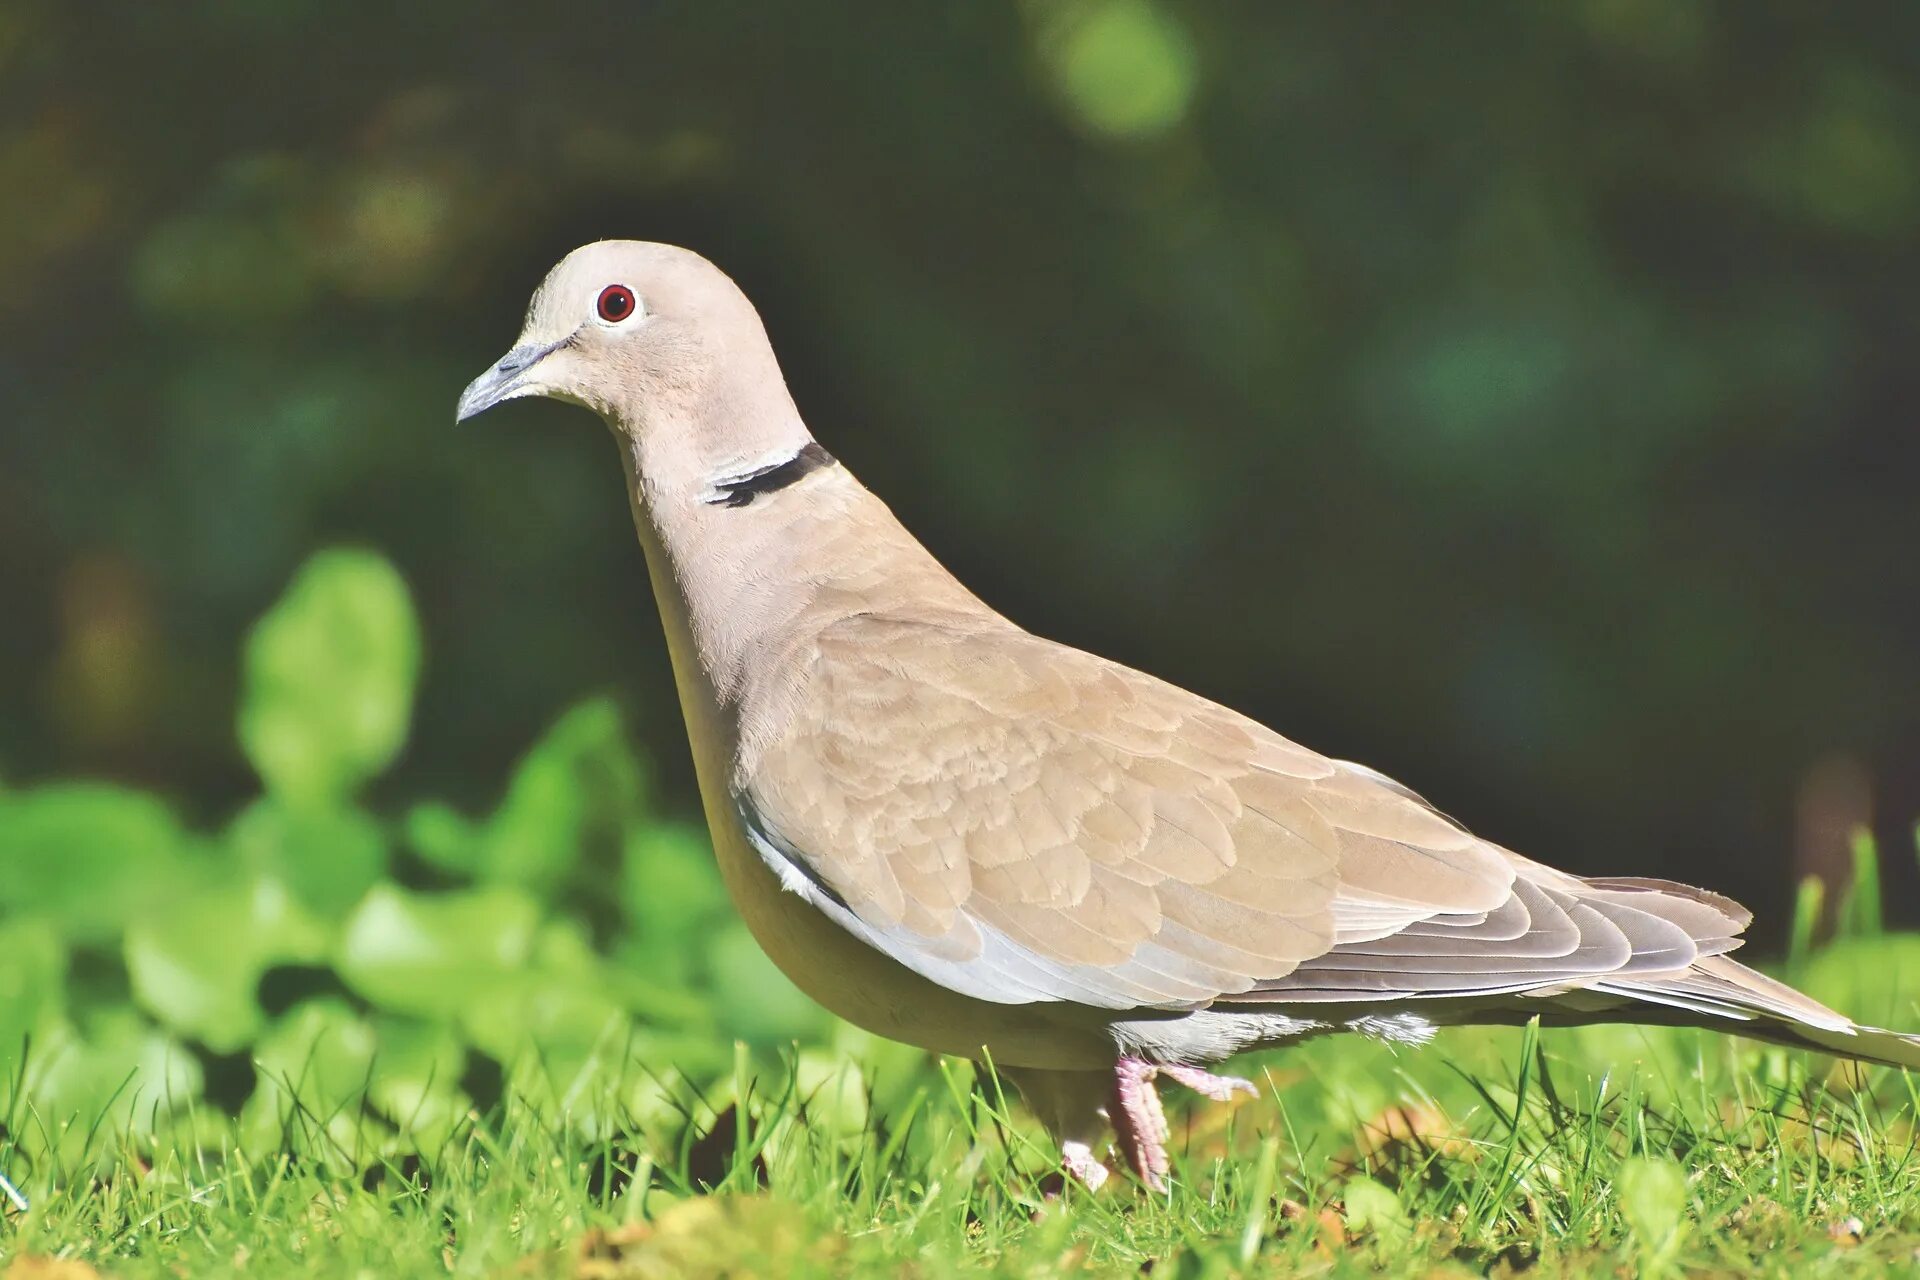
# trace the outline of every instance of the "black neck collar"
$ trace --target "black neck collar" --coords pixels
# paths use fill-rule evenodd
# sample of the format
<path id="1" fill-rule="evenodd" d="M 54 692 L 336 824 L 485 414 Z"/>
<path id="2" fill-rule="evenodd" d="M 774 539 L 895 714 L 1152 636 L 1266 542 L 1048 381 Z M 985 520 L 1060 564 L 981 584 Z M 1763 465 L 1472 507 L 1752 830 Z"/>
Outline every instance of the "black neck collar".
<path id="1" fill-rule="evenodd" d="M 748 506 L 758 498 L 789 486 L 811 473 L 837 464 L 832 455 L 816 442 L 810 442 L 790 459 L 763 467 L 735 479 L 715 482 L 712 494 L 704 499 L 708 504 L 735 508 Z"/>

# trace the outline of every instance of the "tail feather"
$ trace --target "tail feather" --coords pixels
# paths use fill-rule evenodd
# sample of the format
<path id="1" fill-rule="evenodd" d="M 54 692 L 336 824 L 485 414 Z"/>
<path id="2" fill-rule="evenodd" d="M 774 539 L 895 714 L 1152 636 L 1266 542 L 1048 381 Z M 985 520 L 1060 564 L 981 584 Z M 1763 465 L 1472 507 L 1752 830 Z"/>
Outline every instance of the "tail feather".
<path id="1" fill-rule="evenodd" d="M 1724 1020 L 1743 1024 L 1724 1028 L 1735 1033 L 1873 1063 L 1920 1070 L 1920 1036 L 1860 1025 L 1787 985 L 1723 956 L 1708 956 L 1684 970 L 1668 975 L 1600 984 L 1595 989 L 1690 1013 L 1707 1026 Z"/>
<path id="2" fill-rule="evenodd" d="M 1860 1061 L 1920 1071 L 1920 1036 L 1854 1024 L 1847 1032 L 1809 1027 L 1782 1027 L 1797 1045 Z"/>
<path id="3" fill-rule="evenodd" d="M 1625 1021 L 1700 1026 L 1871 1062 L 1920 1069 L 1920 1037 L 1858 1025 L 1815 999 L 1729 958 L 1751 917 L 1744 907 L 1716 893 L 1664 880 L 1628 877 L 1581 879 L 1510 854 L 1517 874 L 1507 903 L 1488 911 L 1437 915 L 1390 929 L 1366 928 L 1282 976 L 1219 999 L 1220 1006 L 1315 1006 L 1337 1024 L 1349 1010 L 1357 1017 L 1421 1005 L 1420 1015 L 1436 1023 L 1503 1023 L 1537 1015 L 1557 1025 Z"/>

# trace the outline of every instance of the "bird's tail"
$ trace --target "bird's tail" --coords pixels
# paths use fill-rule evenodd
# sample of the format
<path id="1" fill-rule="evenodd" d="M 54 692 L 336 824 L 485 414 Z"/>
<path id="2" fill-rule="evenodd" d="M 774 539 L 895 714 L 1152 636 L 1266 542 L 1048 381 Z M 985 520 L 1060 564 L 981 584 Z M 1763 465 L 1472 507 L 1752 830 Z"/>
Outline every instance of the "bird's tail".
<path id="1" fill-rule="evenodd" d="M 1861 1025 L 1788 986 L 1722 955 L 1704 957 L 1682 972 L 1600 984 L 1599 989 L 1673 1012 L 1672 1020 L 1706 1026 L 1777 1043 L 1821 1051 L 1856 1060 L 1920 1070 L 1920 1037 Z"/>

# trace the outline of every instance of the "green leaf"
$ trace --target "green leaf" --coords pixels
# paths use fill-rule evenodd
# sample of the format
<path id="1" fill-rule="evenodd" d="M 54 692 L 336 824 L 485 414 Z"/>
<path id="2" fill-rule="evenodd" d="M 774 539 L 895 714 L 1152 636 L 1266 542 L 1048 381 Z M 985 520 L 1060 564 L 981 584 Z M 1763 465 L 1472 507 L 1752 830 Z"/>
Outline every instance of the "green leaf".
<path id="1" fill-rule="evenodd" d="M 710 990 L 725 994 L 718 1012 L 725 1030 L 737 1038 L 765 1045 L 815 1036 L 826 1023 L 825 1012 L 799 989 L 768 959 L 742 921 L 734 920 L 714 933 L 706 954 L 711 975 Z"/>
<path id="2" fill-rule="evenodd" d="M 1410 1236 L 1411 1228 L 1406 1211 L 1395 1193 L 1377 1181 L 1364 1176 L 1356 1176 L 1348 1181 L 1344 1186 L 1345 1217 L 1349 1229 L 1358 1232 L 1369 1232 L 1383 1243 L 1392 1244 L 1403 1242 Z"/>
<path id="3" fill-rule="evenodd" d="M 628 1006 L 651 1022 L 686 1026 L 712 1022 L 712 1013 L 701 1014 L 698 990 L 714 934 L 734 921 L 705 832 L 680 823 L 664 823 L 632 828 L 624 842 L 619 895 L 630 926 L 618 949 L 617 975 L 641 977 L 641 982 L 625 984 Z"/>
<path id="4" fill-rule="evenodd" d="M 541 928 L 530 976 L 550 986 L 567 986 L 595 992 L 650 1025 L 680 1028 L 717 1036 L 713 1002 L 705 991 L 697 990 L 682 970 L 669 973 L 650 963 L 629 964 L 601 957 L 582 924 L 571 920 L 555 920 Z M 631 961 L 634 955 L 627 951 L 622 957 Z"/>
<path id="5" fill-rule="evenodd" d="M 871 1091 L 858 1063 L 838 1052 L 811 1048 L 800 1051 L 795 1065 L 795 1085 L 810 1127 L 822 1133 L 849 1140 L 858 1140 L 869 1136 L 869 1099 Z"/>
<path id="6" fill-rule="evenodd" d="M 259 1034 L 264 1021 L 256 994 L 261 974 L 277 963 L 311 963 L 325 956 L 326 934 L 275 879 L 248 877 L 228 883 L 212 884 L 137 922 L 126 932 L 124 954 L 135 998 L 169 1028 L 200 1040 L 217 1052 L 230 1053 L 245 1047 Z"/>
<path id="7" fill-rule="evenodd" d="M 243 1139 L 260 1149 L 306 1148 L 326 1161 L 349 1166 L 369 1154 L 367 1146 L 379 1131 L 356 1105 L 366 1091 L 377 1055 L 377 1039 L 371 1025 L 338 1000 L 316 1000 L 294 1007 L 261 1040 L 253 1053 L 259 1082 L 241 1112 Z"/>
<path id="8" fill-rule="evenodd" d="M 643 786 L 640 769 L 627 741 L 618 709 L 608 700 L 596 699 L 578 705 L 563 715 L 521 761 L 505 796 L 483 834 L 477 867 L 482 878 L 546 888 L 559 883 L 590 849 L 605 849 L 607 864 L 617 857 L 626 825 L 639 819 Z"/>
<path id="9" fill-rule="evenodd" d="M 450 805 L 435 800 L 413 805 L 404 818 L 404 836 L 407 847 L 428 863 L 443 870 L 470 876 L 478 867 L 482 851 L 481 829 Z"/>
<path id="10" fill-rule="evenodd" d="M 374 1061 L 377 1042 L 371 1025 L 338 1000 L 315 1000 L 292 1008 L 255 1048 L 255 1063 L 263 1078 L 289 1087 L 316 1109 L 331 1110 L 356 1097 L 367 1080 Z"/>
<path id="11" fill-rule="evenodd" d="M 421 1151 L 438 1150 L 462 1121 L 471 1103 L 459 1087 L 466 1061 L 466 1049 L 450 1026 L 388 1016 L 374 1022 L 377 1049 L 372 1068 L 371 1099 L 392 1121 L 397 1131 Z"/>
<path id="12" fill-rule="evenodd" d="M 530 973 L 504 990 L 500 1001 L 476 1012 L 470 1023 L 474 1041 L 500 1061 L 517 1066 L 514 1078 L 521 1092 L 578 1105 L 578 1097 L 596 1077 L 604 1081 L 624 1076 L 633 1070 L 629 1052 L 633 1021 L 612 1001 L 590 984 Z"/>
<path id="13" fill-rule="evenodd" d="M 500 1061 L 512 1064 L 531 1059 L 561 1094 L 572 1087 L 578 1073 L 592 1064 L 624 1066 L 621 1050 L 631 1032 L 631 1020 L 616 999 L 618 987 L 581 926 L 571 921 L 552 921 L 539 930 L 530 960 L 489 992 L 487 999 L 471 1008 L 463 1022 L 475 1041 Z"/>
<path id="14" fill-rule="evenodd" d="M 1852 873 L 1836 913 L 1836 935 L 1842 938 L 1878 936 L 1883 930 L 1882 888 L 1877 845 L 1874 835 L 1870 829 L 1857 828 L 1850 835 Z"/>
<path id="15" fill-rule="evenodd" d="M 1797 889 L 1790 933 L 1786 968 L 1789 979 L 1796 982 L 1813 950 L 1814 938 L 1819 926 L 1825 899 L 1825 884 L 1818 876 L 1809 875 L 1802 878 Z"/>
<path id="16" fill-rule="evenodd" d="M 348 921 L 338 949 L 337 969 L 351 989 L 385 1010 L 428 1018 L 454 1018 L 497 998 L 503 985 L 519 973 L 532 953 L 539 917 L 538 907 L 528 896 L 507 886 L 444 894 L 419 894 L 385 883 L 369 892 Z"/>
<path id="17" fill-rule="evenodd" d="M 95 1014 L 82 1032 L 62 1023 L 35 1045 L 28 1077 L 28 1096 L 46 1123 L 24 1126 L 23 1136 L 51 1138 L 63 1162 L 76 1162 L 86 1154 L 104 1166 L 112 1162 L 106 1147 L 117 1132 L 151 1133 L 162 1120 L 199 1097 L 203 1084 L 202 1072 L 193 1054 L 128 1008 Z M 108 1142 L 86 1151 L 87 1135 L 97 1121 Z"/>
<path id="18" fill-rule="evenodd" d="M 624 841 L 620 890 L 622 904 L 637 936 L 651 948 L 663 943 L 679 948 L 686 940 L 708 932 L 713 922 L 726 914 L 730 906 L 706 833 L 684 824 L 662 824 L 634 828 Z"/>
<path id="19" fill-rule="evenodd" d="M 88 943 L 111 942 L 137 913 L 152 907 L 155 892 L 178 879 L 186 837 L 168 807 L 150 795 L 102 784 L 64 782 L 0 795 L 0 917 L 36 914 L 53 922 L 70 940 Z"/>
<path id="20" fill-rule="evenodd" d="M 24 919 L 0 924 L 0 1090 L 17 1076 L 21 1052 L 29 1037 L 37 1037 L 62 1011 L 69 956 L 54 926 L 46 920 Z"/>
<path id="21" fill-rule="evenodd" d="M 1898 933 L 1864 937 L 1843 938 L 1818 951 L 1804 968 L 1801 985 L 1810 995 L 1868 1024 L 1904 1028 L 1916 1021 L 1916 991 L 1920 989 L 1920 933 Z"/>
<path id="22" fill-rule="evenodd" d="M 296 808 L 271 798 L 260 799 L 242 811 L 233 822 L 226 836 L 240 863 L 261 875 L 285 884 L 304 906 L 326 919 L 342 918 L 386 872 L 388 861 L 387 838 L 377 822 L 360 810 L 349 808 Z"/>
<path id="23" fill-rule="evenodd" d="M 301 569 L 287 591 L 254 628 L 246 644 L 244 694 L 237 727 L 243 750 L 272 793 L 300 803 L 337 801 L 387 766 L 405 743 L 420 658 L 418 626 L 406 585 L 385 559 L 367 551 L 335 550 L 317 554 Z"/>
<path id="24" fill-rule="evenodd" d="M 1657 1262 L 1668 1258 L 1677 1247 L 1684 1221 L 1688 1197 L 1685 1172 L 1670 1158 L 1633 1157 L 1622 1163 L 1616 1182 L 1620 1212 L 1634 1241 L 1646 1257 Z"/>

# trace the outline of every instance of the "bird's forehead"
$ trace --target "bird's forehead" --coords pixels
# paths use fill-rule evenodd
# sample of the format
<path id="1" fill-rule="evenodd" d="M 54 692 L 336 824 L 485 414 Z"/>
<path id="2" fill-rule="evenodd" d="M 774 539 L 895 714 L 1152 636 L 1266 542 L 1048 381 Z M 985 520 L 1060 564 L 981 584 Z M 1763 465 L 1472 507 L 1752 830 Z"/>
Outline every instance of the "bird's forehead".
<path id="1" fill-rule="evenodd" d="M 571 254 L 552 269 L 533 295 L 526 318 L 528 334 L 562 326 L 569 331 L 581 321 L 588 305 L 606 285 L 616 283 L 639 287 L 622 277 L 619 255 L 593 251 L 600 246 L 590 246 Z"/>
<path id="2" fill-rule="evenodd" d="M 609 285 L 624 285 L 652 304 L 682 292 L 702 274 L 718 275 L 699 257 L 671 246 L 638 241 L 601 241 L 576 249 L 553 268 L 532 297 L 526 320 L 526 336 L 556 338 L 572 330 L 589 312 L 599 293 Z"/>

